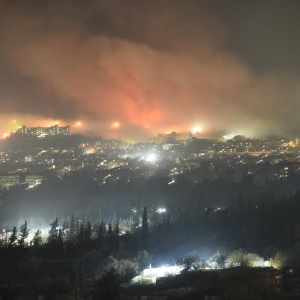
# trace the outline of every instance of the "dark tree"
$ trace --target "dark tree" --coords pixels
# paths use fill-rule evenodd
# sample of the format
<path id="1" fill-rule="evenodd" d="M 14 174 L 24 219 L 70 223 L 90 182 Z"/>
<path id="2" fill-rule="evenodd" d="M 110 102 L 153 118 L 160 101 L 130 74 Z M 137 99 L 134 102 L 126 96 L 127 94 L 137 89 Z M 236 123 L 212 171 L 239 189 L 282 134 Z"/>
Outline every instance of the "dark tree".
<path id="1" fill-rule="evenodd" d="M 84 233 L 84 238 L 85 240 L 89 240 L 91 236 L 92 231 L 92 227 L 90 222 L 88 221 L 85 228 Z"/>
<path id="2" fill-rule="evenodd" d="M 113 236 L 113 232 L 112 225 L 113 224 L 109 223 L 109 227 L 107 232 L 107 236 L 110 236 L 108 237 Z"/>
<path id="3" fill-rule="evenodd" d="M 27 221 L 25 221 L 25 222 L 20 228 L 20 236 L 18 240 L 18 244 L 20 247 L 24 247 L 25 245 L 25 241 L 28 236 L 29 232 L 27 225 Z"/>
<path id="4" fill-rule="evenodd" d="M 69 226 L 68 236 L 68 240 L 73 242 L 75 241 L 76 231 L 76 224 L 74 214 L 72 214 L 70 219 Z"/>
<path id="5" fill-rule="evenodd" d="M 58 255 L 62 254 L 63 252 L 63 233 L 61 229 L 60 228 L 58 232 L 57 243 L 57 249 Z"/>
<path id="6" fill-rule="evenodd" d="M 33 246 L 35 247 L 39 247 L 42 243 L 41 231 L 39 230 L 38 229 L 35 233 L 34 237 L 33 238 Z"/>
<path id="7" fill-rule="evenodd" d="M 158 225 L 160 221 L 160 217 L 158 212 L 157 203 L 158 202 L 155 202 L 154 207 L 152 209 L 151 213 L 151 217 L 150 222 L 151 220 L 151 226 L 154 227 L 158 226 Z"/>
<path id="8" fill-rule="evenodd" d="M 118 221 L 116 221 L 115 232 L 114 231 L 115 235 L 115 248 L 116 252 L 119 252 L 120 244 L 119 229 L 119 225 Z"/>
<path id="9" fill-rule="evenodd" d="M 51 227 L 49 231 L 49 238 L 48 236 L 49 243 L 53 242 L 53 241 L 57 240 L 58 236 L 58 231 L 59 221 L 57 217 L 54 221 L 52 221 L 50 225 Z"/>
<path id="10" fill-rule="evenodd" d="M 63 249 L 63 243 L 62 230 L 58 228 L 59 226 L 59 222 L 57 217 L 55 220 L 51 222 L 50 227 L 51 225 L 51 229 L 49 231 L 48 244 L 51 257 L 55 257 L 57 258 L 61 256 Z"/>
<path id="11" fill-rule="evenodd" d="M 106 227 L 104 222 L 101 222 L 100 227 L 98 233 L 98 238 L 101 238 L 105 236 L 106 234 Z"/>
<path id="12" fill-rule="evenodd" d="M 119 225 L 118 221 L 116 221 L 115 230 L 115 235 L 118 236 L 119 236 L 119 232 L 120 234 L 119 229 Z"/>
<path id="13" fill-rule="evenodd" d="M 9 246 L 13 246 L 14 244 L 17 240 L 17 229 L 14 225 L 12 233 L 9 239 Z"/>
<path id="14" fill-rule="evenodd" d="M 148 221 L 147 210 L 146 205 L 144 208 L 142 224 L 142 242 L 144 247 L 146 248 L 146 246 L 148 239 Z"/>
<path id="15" fill-rule="evenodd" d="M 65 220 L 62 227 L 62 233 L 65 240 L 69 239 L 68 238 L 69 226 L 69 222 Z"/>
<path id="16" fill-rule="evenodd" d="M 119 275 L 112 269 L 105 275 L 100 279 L 97 281 L 96 285 L 96 289 L 93 298 L 95 300 L 114 300 L 118 299 L 121 293 L 121 284 Z"/>
<path id="17" fill-rule="evenodd" d="M 85 232 L 85 228 L 83 227 L 85 227 L 83 221 L 80 225 L 79 234 L 78 233 L 77 237 L 79 241 L 80 242 L 82 243 L 84 239 Z"/>
<path id="18" fill-rule="evenodd" d="M 110 251 L 113 252 L 114 252 L 114 239 L 112 225 L 110 222 L 109 227 L 107 233 L 108 242 Z"/>

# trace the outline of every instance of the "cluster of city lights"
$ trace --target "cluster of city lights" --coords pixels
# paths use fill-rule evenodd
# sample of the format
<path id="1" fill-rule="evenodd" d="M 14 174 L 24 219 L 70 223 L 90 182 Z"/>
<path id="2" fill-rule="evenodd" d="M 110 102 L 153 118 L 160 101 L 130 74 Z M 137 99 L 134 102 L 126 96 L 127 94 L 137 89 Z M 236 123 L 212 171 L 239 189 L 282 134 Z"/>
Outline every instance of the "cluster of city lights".
<path id="1" fill-rule="evenodd" d="M 203 131 L 201 126 L 200 125 L 196 125 L 191 131 L 195 134 L 199 133 Z M 115 122 L 110 125 L 110 128 L 115 129 L 117 129 L 121 127 L 121 125 L 119 122 Z M 76 121 L 73 126 L 79 128 L 77 127 L 82 127 L 82 125 L 83 125 L 81 121 Z M 0 137 L 1 139 L 5 139 L 5 138 L 9 137 L 9 134 L 7 132 Z M 148 158 L 147 161 L 154 161 L 157 159 L 153 156 L 149 156 L 149 160 Z M 58 121 L 53 122 L 55 123 L 51 123 L 54 124 L 49 126 L 59 125 L 60 122 Z M 16 124 L 17 121 L 14 119 L 10 122 Z M 172 131 L 169 131 L 165 134 L 169 134 L 173 132 Z M 145 128 L 148 128 L 146 125 Z"/>
<path id="2" fill-rule="evenodd" d="M 202 125 L 198 124 L 191 128 L 190 133 L 194 134 L 195 135 L 202 133 L 203 133 L 204 130 Z M 145 161 L 154 162 L 158 159 L 156 157 L 154 154 L 149 154 Z M 115 130 L 120 128 L 121 124 L 119 122 L 115 122 L 110 124 L 110 128 Z M 234 134 L 227 134 L 222 137 L 226 140 L 231 140 L 234 136 L 239 135 L 236 133 Z M 73 127 L 78 128 L 79 128 L 83 127 L 83 123 L 80 121 L 78 121 L 74 123 Z M 5 139 L 9 137 L 11 135 L 8 133 L 4 133 L 0 138 L 1 139 Z M 60 121 L 56 121 L 49 126 L 60 125 Z M 171 134 L 172 132 L 176 132 L 175 127 L 174 130 L 170 130 L 165 133 L 167 134 Z M 16 126 L 17 122 L 14 118 L 11 122 L 12 123 Z M 295 145 L 291 142 L 288 146 L 295 147 Z"/>

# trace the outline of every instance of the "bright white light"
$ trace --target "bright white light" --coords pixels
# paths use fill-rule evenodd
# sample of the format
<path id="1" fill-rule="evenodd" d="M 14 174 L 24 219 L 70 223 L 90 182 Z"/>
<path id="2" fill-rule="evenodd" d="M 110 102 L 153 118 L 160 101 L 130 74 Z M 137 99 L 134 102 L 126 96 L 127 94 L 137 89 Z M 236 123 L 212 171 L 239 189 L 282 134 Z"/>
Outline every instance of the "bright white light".
<path id="1" fill-rule="evenodd" d="M 164 208 L 160 208 L 155 212 L 162 213 L 166 212 L 166 209 Z"/>
<path id="2" fill-rule="evenodd" d="M 9 137 L 11 135 L 9 133 L 5 133 L 5 135 L 4 133 L 2 137 L 1 135 L 1 139 L 5 139 Z"/>
<path id="3" fill-rule="evenodd" d="M 201 127 L 199 126 L 195 126 L 193 129 L 193 133 L 198 133 L 202 131 Z"/>
<path id="4" fill-rule="evenodd" d="M 264 267 L 270 267 L 271 265 L 271 261 L 270 260 L 266 260 L 265 262 L 264 260 Z"/>
<path id="5" fill-rule="evenodd" d="M 234 134 L 230 134 L 228 135 L 224 135 L 223 138 L 227 140 L 231 139 L 236 135 Z"/>
<path id="6" fill-rule="evenodd" d="M 152 153 L 148 155 L 146 161 L 151 162 L 155 162 L 156 160 L 157 159 L 155 154 L 153 153 Z"/>
<path id="7" fill-rule="evenodd" d="M 178 266 L 161 266 L 163 267 L 156 268 L 144 269 L 143 271 L 143 275 L 151 276 L 156 277 L 164 277 L 168 275 L 175 275 L 180 274 L 183 268 Z"/>

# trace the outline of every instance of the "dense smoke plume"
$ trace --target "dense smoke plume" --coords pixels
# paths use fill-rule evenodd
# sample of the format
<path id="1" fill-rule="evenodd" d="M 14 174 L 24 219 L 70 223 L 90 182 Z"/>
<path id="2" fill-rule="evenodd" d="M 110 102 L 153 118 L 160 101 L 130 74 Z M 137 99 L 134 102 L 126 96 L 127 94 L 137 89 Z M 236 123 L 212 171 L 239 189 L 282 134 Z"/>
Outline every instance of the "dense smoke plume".
<path id="1" fill-rule="evenodd" d="M 206 1 L 156 0 L 152 1 L 92 0 L 10 1 L 0 0 L 0 131 L 11 129 L 8 125 L 15 117 L 27 124 L 58 121 L 72 125 L 79 120 L 84 124 L 86 130 L 93 128 L 95 132 L 111 137 L 144 138 L 159 132 L 166 132 L 171 130 L 189 131 L 198 124 L 205 130 L 211 127 L 221 128 L 231 132 L 258 135 L 295 130 L 300 124 L 299 79 L 292 69 L 266 70 L 259 73 L 239 54 L 227 45 L 231 32 L 224 22 L 208 7 Z M 114 128 L 116 121 L 120 126 Z"/>

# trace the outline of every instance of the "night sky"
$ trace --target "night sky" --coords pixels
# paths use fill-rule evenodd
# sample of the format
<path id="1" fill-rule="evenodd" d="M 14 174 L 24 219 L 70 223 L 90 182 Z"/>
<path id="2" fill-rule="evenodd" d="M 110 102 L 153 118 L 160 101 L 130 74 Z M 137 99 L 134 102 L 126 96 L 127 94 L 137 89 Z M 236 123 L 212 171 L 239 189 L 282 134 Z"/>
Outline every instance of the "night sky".
<path id="1" fill-rule="evenodd" d="M 259 136 L 276 133 L 289 133 L 300 128 L 300 1 L 294 0 L 248 0 L 210 0 L 205 1 L 197 0 L 81 0 L 0 0 L 0 134 L 13 130 L 23 124 L 31 125 L 70 124 L 73 132 L 100 134 L 106 137 L 139 140 L 170 131 L 191 131 L 198 125 L 204 132 L 212 128 L 221 129 L 227 133 L 244 134 L 250 136 Z"/>

